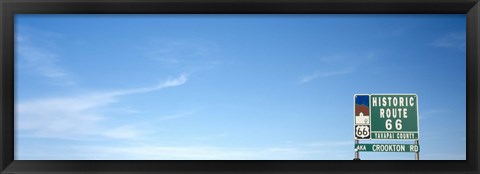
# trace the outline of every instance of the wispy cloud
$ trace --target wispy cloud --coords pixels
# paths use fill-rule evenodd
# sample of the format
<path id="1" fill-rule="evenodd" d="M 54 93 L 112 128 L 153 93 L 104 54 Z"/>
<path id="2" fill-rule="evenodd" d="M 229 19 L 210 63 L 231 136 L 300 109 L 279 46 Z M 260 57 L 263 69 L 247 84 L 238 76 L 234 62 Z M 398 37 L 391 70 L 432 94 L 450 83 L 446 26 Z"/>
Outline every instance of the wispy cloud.
<path id="1" fill-rule="evenodd" d="M 169 79 L 154 86 L 123 90 L 118 90 L 107 92 L 95 92 L 79 96 L 60 97 L 52 98 L 46 98 L 21 102 L 15 105 L 16 128 L 21 131 L 27 131 L 34 136 L 47 137 L 64 138 L 68 139 L 77 136 L 103 136 L 109 138 L 132 138 L 141 133 L 133 127 L 128 125 L 122 125 L 115 127 L 105 127 L 98 123 L 109 118 L 98 112 L 97 109 L 108 106 L 118 101 L 120 96 L 151 92 L 166 88 L 178 86 L 184 84 L 188 79 L 188 74 L 183 74 L 176 78 Z"/>
<path id="2" fill-rule="evenodd" d="M 466 33 L 464 32 L 451 32 L 433 41 L 430 45 L 437 47 L 445 48 L 449 48 L 456 49 L 461 51 L 465 51 L 466 47 Z"/>
<path id="3" fill-rule="evenodd" d="M 185 83 L 188 79 L 189 74 L 183 73 L 185 74 L 181 74 L 179 77 L 175 78 L 170 78 L 166 81 L 162 82 L 155 86 L 149 87 L 138 88 L 132 89 L 123 90 L 119 90 L 108 92 L 101 94 L 100 95 L 110 96 L 112 97 L 117 96 L 134 94 L 141 93 L 149 92 L 163 89 L 164 88 L 173 87 L 181 85 Z"/>
<path id="4" fill-rule="evenodd" d="M 304 144 L 307 146 L 316 147 L 329 147 L 334 146 L 332 147 L 343 146 L 353 146 L 354 142 L 352 141 L 326 141 L 322 142 L 316 142 Z"/>
<path id="5" fill-rule="evenodd" d="M 225 133 L 218 133 L 220 134 L 207 135 L 195 137 L 194 139 L 200 141 L 209 141 L 216 140 L 227 137 L 229 135 Z"/>
<path id="6" fill-rule="evenodd" d="M 378 55 L 378 51 L 373 50 L 369 50 L 362 53 L 358 53 L 352 54 L 353 53 L 345 54 L 332 54 L 319 57 L 318 60 L 321 61 L 319 65 L 323 67 L 328 67 L 328 70 L 313 70 L 313 72 L 308 73 L 298 78 L 298 83 L 303 84 L 311 82 L 318 79 L 344 75 L 352 73 L 356 71 L 361 66 L 367 63 L 377 60 Z"/>
<path id="7" fill-rule="evenodd" d="M 118 139 L 132 139 L 137 137 L 141 135 L 143 133 L 136 128 L 136 127 L 129 125 L 123 125 L 125 126 L 121 126 L 113 128 L 101 133 L 101 135 L 102 135 L 109 138 Z"/>
<path id="8" fill-rule="evenodd" d="M 411 30 L 412 28 L 411 26 L 408 26 L 404 27 L 399 27 L 390 31 L 390 34 L 394 36 L 399 36 L 404 34 Z"/>
<path id="9" fill-rule="evenodd" d="M 157 40 L 153 41 L 150 45 L 145 48 L 142 48 L 145 57 L 159 62 L 165 66 L 182 67 L 186 67 L 190 68 L 199 67 L 210 66 L 219 62 L 215 58 L 214 53 L 217 51 L 219 46 L 214 42 L 205 40 L 197 39 L 189 39 L 187 40 Z"/>
<path id="10" fill-rule="evenodd" d="M 16 43 L 20 42 L 24 42 L 28 40 L 28 37 L 24 36 L 26 35 L 18 34 L 18 32 L 14 34 L 14 38 L 15 42 L 18 42 Z"/>
<path id="11" fill-rule="evenodd" d="M 354 71 L 354 68 L 345 68 L 347 69 L 342 69 L 333 71 L 317 72 L 316 72 L 312 74 L 307 75 L 300 78 L 300 83 L 306 83 L 310 82 L 319 78 L 335 76 L 341 75 L 348 74 Z"/>
<path id="12" fill-rule="evenodd" d="M 181 118 L 186 116 L 191 115 L 195 112 L 191 111 L 189 112 L 184 112 L 170 115 L 160 116 L 158 119 L 159 121 L 170 120 Z"/>
<path id="13" fill-rule="evenodd" d="M 165 141 L 155 139 L 147 142 L 143 141 L 132 142 L 130 141 L 125 141 L 111 145 L 100 145 L 96 144 L 60 147 L 56 149 L 49 150 L 48 156 L 43 150 L 37 150 L 31 149 L 26 152 L 20 153 L 16 153 L 20 159 L 45 159 L 46 156 L 50 159 L 58 159 L 62 160 L 69 159 L 108 160 L 205 160 L 297 160 L 321 159 L 328 160 L 334 160 L 351 159 L 351 150 L 345 150 L 353 148 L 352 141 L 316 142 L 293 145 L 276 145 L 255 147 L 247 146 L 236 146 L 214 145 L 221 138 L 228 138 L 227 134 L 222 133 L 207 136 L 205 140 L 201 139 L 200 142 L 192 142 L 185 144 L 165 145 Z M 42 147 L 38 149 L 50 149 L 50 146 L 46 144 L 47 147 Z"/>
<path id="14" fill-rule="evenodd" d="M 324 56 L 320 58 L 321 61 L 326 63 L 330 63 L 334 62 L 343 61 L 345 60 L 346 56 L 336 55 L 330 55 L 328 56 Z"/>
<path id="15" fill-rule="evenodd" d="M 444 113 L 448 111 L 449 110 L 441 109 L 432 109 L 430 110 L 429 110 L 422 112 L 419 113 L 419 119 L 426 119 L 428 118 L 441 116 L 443 112 Z"/>
<path id="16" fill-rule="evenodd" d="M 443 160 L 447 159 L 452 160 L 466 160 L 466 153 L 430 153 L 422 155 L 422 159 L 427 160 Z"/>
<path id="17" fill-rule="evenodd" d="M 331 160 L 333 155 L 340 153 L 336 150 L 332 150 L 295 147 L 236 147 L 204 146 L 170 146 L 140 145 L 113 146 L 107 147 L 103 146 L 95 147 L 78 147 L 79 150 L 86 154 L 93 154 L 86 159 L 118 160 L 129 159 L 156 160 L 267 160 L 282 160 L 322 158 Z"/>
<path id="18" fill-rule="evenodd" d="M 24 68 L 27 72 L 31 71 L 32 76 L 37 74 L 41 76 L 51 80 L 57 85 L 66 86 L 70 86 L 76 84 L 75 80 L 68 74 L 66 70 L 58 66 L 58 56 L 52 52 L 42 48 L 30 46 L 25 44 L 20 44 L 16 49 L 16 55 L 18 55 L 19 62 L 19 68 Z"/>
<path id="19" fill-rule="evenodd" d="M 382 32 L 379 32 L 378 35 L 382 37 L 397 37 L 405 35 L 407 33 L 413 29 L 413 26 L 404 26 L 398 27 L 400 26 L 395 26 L 391 28 L 389 28 L 387 29 Z"/>
<path id="20" fill-rule="evenodd" d="M 50 49 L 55 45 L 53 41 L 49 41 L 60 36 L 58 34 L 50 32 L 43 32 L 29 29 L 37 36 L 41 37 L 40 41 L 36 40 L 32 40 L 29 35 L 16 33 L 15 36 L 15 55 L 18 60 L 18 68 L 25 69 L 24 72 L 28 72 L 32 75 L 39 75 L 52 81 L 54 85 L 67 86 L 75 85 L 76 81 L 72 77 L 66 70 L 59 65 L 59 55 L 55 54 L 56 53 Z"/>

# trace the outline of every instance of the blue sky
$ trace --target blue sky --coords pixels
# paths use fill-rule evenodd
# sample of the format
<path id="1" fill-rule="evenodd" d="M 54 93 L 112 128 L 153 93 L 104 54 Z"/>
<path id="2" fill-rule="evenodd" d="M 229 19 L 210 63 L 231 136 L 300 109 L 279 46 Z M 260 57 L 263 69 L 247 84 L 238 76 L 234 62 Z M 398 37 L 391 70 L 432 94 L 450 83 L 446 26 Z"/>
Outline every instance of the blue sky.
<path id="1" fill-rule="evenodd" d="M 117 159 L 121 160 L 144 159 L 262 159 L 285 160 L 350 160 L 354 158 L 353 123 L 353 95 L 369 93 L 417 93 L 419 102 L 421 159 L 446 160 L 466 159 L 466 143 L 465 114 L 466 86 L 465 15 L 28 15 L 22 14 L 15 17 L 15 160 L 38 159 Z M 360 153 L 361 159 L 414 159 L 414 153 Z M 413 143 L 393 141 L 374 141 L 386 143 Z"/>

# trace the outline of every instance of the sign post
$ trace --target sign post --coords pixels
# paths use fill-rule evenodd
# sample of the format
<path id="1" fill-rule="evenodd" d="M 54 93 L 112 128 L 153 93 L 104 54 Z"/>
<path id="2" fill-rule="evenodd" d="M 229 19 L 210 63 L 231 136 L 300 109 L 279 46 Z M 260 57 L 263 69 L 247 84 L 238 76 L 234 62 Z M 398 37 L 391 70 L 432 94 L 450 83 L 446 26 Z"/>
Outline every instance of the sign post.
<path id="1" fill-rule="evenodd" d="M 360 160 L 359 153 L 358 149 L 356 147 L 355 150 L 355 156 L 354 160 Z M 355 144 L 358 144 L 358 140 L 355 140 Z"/>
<path id="2" fill-rule="evenodd" d="M 415 154 L 415 160 L 419 160 L 419 152 L 418 150 Z M 416 140 L 415 143 L 417 145 L 419 145 L 419 140 Z"/>
<path id="3" fill-rule="evenodd" d="M 359 155 L 358 152 L 415 152 L 415 159 L 419 161 L 419 129 L 418 125 L 419 120 L 418 111 L 418 96 L 415 94 L 354 94 L 354 132 L 356 159 Z M 359 144 L 359 140 L 414 140 L 415 144 Z"/>

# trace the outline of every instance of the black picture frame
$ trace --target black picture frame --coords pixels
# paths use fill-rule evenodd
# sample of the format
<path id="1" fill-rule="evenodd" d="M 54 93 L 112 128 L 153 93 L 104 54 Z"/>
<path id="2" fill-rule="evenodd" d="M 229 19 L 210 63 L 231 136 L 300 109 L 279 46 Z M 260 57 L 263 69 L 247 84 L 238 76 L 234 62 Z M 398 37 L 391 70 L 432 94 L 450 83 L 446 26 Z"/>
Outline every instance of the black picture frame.
<path id="1" fill-rule="evenodd" d="M 480 52 L 480 6 L 477 0 L 439 0 L 435 1 L 419 0 L 283 0 L 141 0 L 21 0 L 1 0 L 0 5 L 1 20 L 0 65 L 0 98 L 0 169 L 1 173 L 141 173 L 277 173 L 353 173 L 357 174 L 377 172 L 382 173 L 479 173 L 479 114 L 479 79 L 480 68 L 479 64 Z M 14 14 L 20 14 L 312 14 L 466 14 L 466 49 L 467 61 L 466 72 L 467 86 L 466 90 L 467 114 L 466 124 L 467 132 L 467 148 L 466 160 L 422 161 L 393 161 L 357 160 L 335 161 L 321 160 L 317 161 L 301 160 L 205 160 L 155 161 L 133 160 L 118 161 L 112 160 L 37 160 L 14 160 Z"/>

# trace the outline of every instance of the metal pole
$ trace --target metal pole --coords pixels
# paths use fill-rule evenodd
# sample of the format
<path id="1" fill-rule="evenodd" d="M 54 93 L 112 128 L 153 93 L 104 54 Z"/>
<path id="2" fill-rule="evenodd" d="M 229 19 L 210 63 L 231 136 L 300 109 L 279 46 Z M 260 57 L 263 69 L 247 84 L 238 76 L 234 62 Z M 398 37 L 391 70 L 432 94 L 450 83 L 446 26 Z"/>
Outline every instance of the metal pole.
<path id="1" fill-rule="evenodd" d="M 419 151 L 415 153 L 415 160 L 419 160 Z M 415 144 L 418 145 L 419 145 L 419 140 L 415 140 Z"/>
<path id="2" fill-rule="evenodd" d="M 359 157 L 359 153 L 358 149 L 355 148 L 355 159 L 358 159 L 356 160 L 361 159 Z M 355 140 L 355 144 L 358 144 L 358 140 Z"/>

